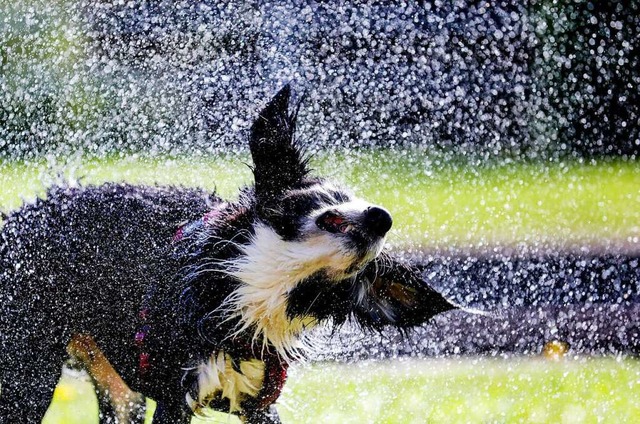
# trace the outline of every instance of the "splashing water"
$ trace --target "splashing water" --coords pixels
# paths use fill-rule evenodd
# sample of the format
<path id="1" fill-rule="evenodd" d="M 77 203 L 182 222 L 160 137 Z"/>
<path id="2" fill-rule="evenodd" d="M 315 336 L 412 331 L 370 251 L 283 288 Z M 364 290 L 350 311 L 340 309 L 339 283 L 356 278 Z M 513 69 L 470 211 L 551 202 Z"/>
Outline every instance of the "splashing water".
<path id="1" fill-rule="evenodd" d="M 358 359 L 470 355 L 538 355 L 549 342 L 567 343 L 569 355 L 635 355 L 639 354 L 640 232 L 640 58 L 640 7 L 637 2 L 603 4 L 585 1 L 471 2 L 357 2 L 345 4 L 326 2 L 120 1 L 8 1 L 0 6 L 0 206 L 7 212 L 56 183 L 84 184 L 109 180 L 203 186 L 233 198 L 239 186 L 251 182 L 246 147 L 247 128 L 267 98 L 286 82 L 292 82 L 301 101 L 299 136 L 316 156 L 313 163 L 317 172 L 345 182 L 365 197 L 390 208 L 395 222 L 389 248 L 420 265 L 426 280 L 459 304 L 497 312 L 490 318 L 454 312 L 406 335 L 391 332 L 364 336 L 347 326 L 338 335 L 317 331 L 326 342 L 313 359 L 351 361 Z M 523 414 L 543 421 L 552 419 L 544 405 Z M 286 405 L 297 419 L 304 387 Z M 556 419 L 568 422 L 585 416 L 577 406 Z M 637 363 L 629 361 L 630 386 L 637 385 Z M 509 420 L 498 412 L 469 420 Z M 419 403 L 422 386 L 406 396 Z M 481 360 L 477 367 L 492 370 L 491 360 Z M 596 402 L 588 413 L 603 418 Z M 378 396 L 364 389 L 359 399 Z M 387 386 L 394 397 L 394 376 Z M 429 362 L 428 370 L 444 366 Z M 551 390 L 542 378 L 543 392 Z"/>

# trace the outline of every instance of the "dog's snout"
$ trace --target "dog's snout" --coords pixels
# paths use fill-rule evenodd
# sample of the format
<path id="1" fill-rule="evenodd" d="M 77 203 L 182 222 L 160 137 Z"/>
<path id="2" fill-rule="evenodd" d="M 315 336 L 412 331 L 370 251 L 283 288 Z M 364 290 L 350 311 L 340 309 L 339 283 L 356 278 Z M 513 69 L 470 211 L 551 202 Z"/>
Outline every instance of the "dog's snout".
<path id="1" fill-rule="evenodd" d="M 379 207 L 373 206 L 366 209 L 364 213 L 364 222 L 367 229 L 376 236 L 383 237 L 388 232 L 392 225 L 392 216 L 384 209 Z"/>

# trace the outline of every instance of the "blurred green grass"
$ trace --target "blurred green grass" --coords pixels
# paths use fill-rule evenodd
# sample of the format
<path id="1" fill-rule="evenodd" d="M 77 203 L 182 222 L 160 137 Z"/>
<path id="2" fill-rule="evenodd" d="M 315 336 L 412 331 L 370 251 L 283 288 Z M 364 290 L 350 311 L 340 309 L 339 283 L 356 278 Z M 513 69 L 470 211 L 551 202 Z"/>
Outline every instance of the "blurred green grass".
<path id="1" fill-rule="evenodd" d="M 327 363 L 293 367 L 284 392 L 278 403 L 278 409 L 284 423 L 390 423 L 611 423 L 631 423 L 640 421 L 640 404 L 636 401 L 640 386 L 640 363 L 637 359 L 593 358 L 569 358 L 556 362 L 536 357 L 501 359 L 463 357 L 459 358 L 334 364 Z M 90 389 L 85 383 L 67 379 L 59 387 L 44 424 L 97 424 L 95 396 L 80 393 Z M 240 422 L 223 414 L 216 414 L 209 420 L 194 420 L 194 423 L 217 422 Z"/>
<path id="2" fill-rule="evenodd" d="M 353 189 L 362 197 L 389 209 L 394 217 L 394 225 L 389 240 L 392 245 L 430 249 L 471 248 L 500 245 L 548 244 L 562 248 L 601 245 L 638 246 L 640 237 L 640 163 L 631 161 L 528 163 L 470 165 L 441 162 L 420 151 L 401 152 L 373 150 L 346 154 L 320 155 L 311 163 L 317 174 L 330 177 Z M 235 198 L 238 187 L 251 182 L 248 157 L 234 155 L 200 158 L 151 159 L 136 155 L 117 159 L 82 161 L 59 169 L 60 173 L 90 184 L 107 181 L 195 185 L 217 190 L 224 197 Z M 22 197 L 29 199 L 43 192 L 45 186 L 55 182 L 55 171 L 45 163 L 29 164 L 5 163 L 0 166 L 0 206 L 6 210 L 19 206 Z"/>

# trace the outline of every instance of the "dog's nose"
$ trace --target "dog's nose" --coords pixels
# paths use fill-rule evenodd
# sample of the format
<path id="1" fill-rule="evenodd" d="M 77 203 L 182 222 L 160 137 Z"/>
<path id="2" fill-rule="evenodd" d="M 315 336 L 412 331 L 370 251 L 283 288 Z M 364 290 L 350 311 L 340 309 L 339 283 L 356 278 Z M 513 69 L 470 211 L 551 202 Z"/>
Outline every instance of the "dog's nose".
<path id="1" fill-rule="evenodd" d="M 392 225 L 392 216 L 384 209 L 379 207 L 373 206 L 366 209 L 364 213 L 364 224 L 369 231 L 376 236 L 383 237 L 388 232 Z"/>

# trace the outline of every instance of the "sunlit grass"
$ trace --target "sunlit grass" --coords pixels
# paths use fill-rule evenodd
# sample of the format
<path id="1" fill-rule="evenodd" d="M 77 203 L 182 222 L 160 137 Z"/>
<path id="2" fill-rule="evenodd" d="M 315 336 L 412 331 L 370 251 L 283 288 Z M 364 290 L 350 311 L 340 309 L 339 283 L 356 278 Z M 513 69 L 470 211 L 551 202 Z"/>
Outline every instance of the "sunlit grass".
<path id="1" fill-rule="evenodd" d="M 640 361 L 631 359 L 597 358 L 568 359 L 557 362 L 547 361 L 539 358 L 484 359 L 471 358 L 398 361 L 351 364 L 318 364 L 308 367 L 293 367 L 278 407 L 284 423 L 479 423 L 631 423 L 640 420 L 640 404 L 636 401 L 640 386 Z M 90 413 L 97 414 L 94 396 L 78 394 L 80 390 L 91 390 L 88 386 L 75 380 L 65 380 L 58 388 L 54 404 L 44 424 L 84 424 L 97 423 L 97 417 L 89 418 Z M 217 413 L 210 422 L 240 422 Z"/>
<path id="2" fill-rule="evenodd" d="M 367 151 L 346 155 L 321 156 L 312 163 L 317 173 L 342 182 L 363 197 L 388 208 L 394 216 L 394 226 L 389 241 L 396 245 L 443 249 L 453 246 L 479 248 L 483 246 L 548 243 L 562 247 L 598 245 L 638 246 L 640 235 L 640 163 L 619 161 L 584 164 L 576 162 L 544 164 L 536 163 L 471 166 L 467 165 L 438 164 L 422 152 Z M 81 162 L 74 166 L 61 168 L 59 172 L 87 183 L 124 180 L 136 183 L 168 183 L 200 186 L 216 190 L 224 197 L 236 197 L 238 187 L 251 182 L 249 159 L 243 156 L 228 156 L 213 158 L 146 159 L 138 156 L 130 156 L 123 159 Z M 41 163 L 34 166 L 10 163 L 0 166 L 0 204 L 6 209 L 17 207 L 23 197 L 30 198 L 43 192 L 43 187 L 55 181 L 56 170 Z"/>
<path id="3" fill-rule="evenodd" d="M 320 365 L 294 374 L 283 400 L 282 415 L 292 422 L 388 423 L 521 422 L 561 423 L 592 422 L 633 422 L 640 418 L 640 407 L 632 393 L 640 388 L 640 363 L 632 360 L 617 362 L 612 359 L 591 359 L 548 362 L 541 359 L 471 359 L 467 358 L 350 365 Z"/>

